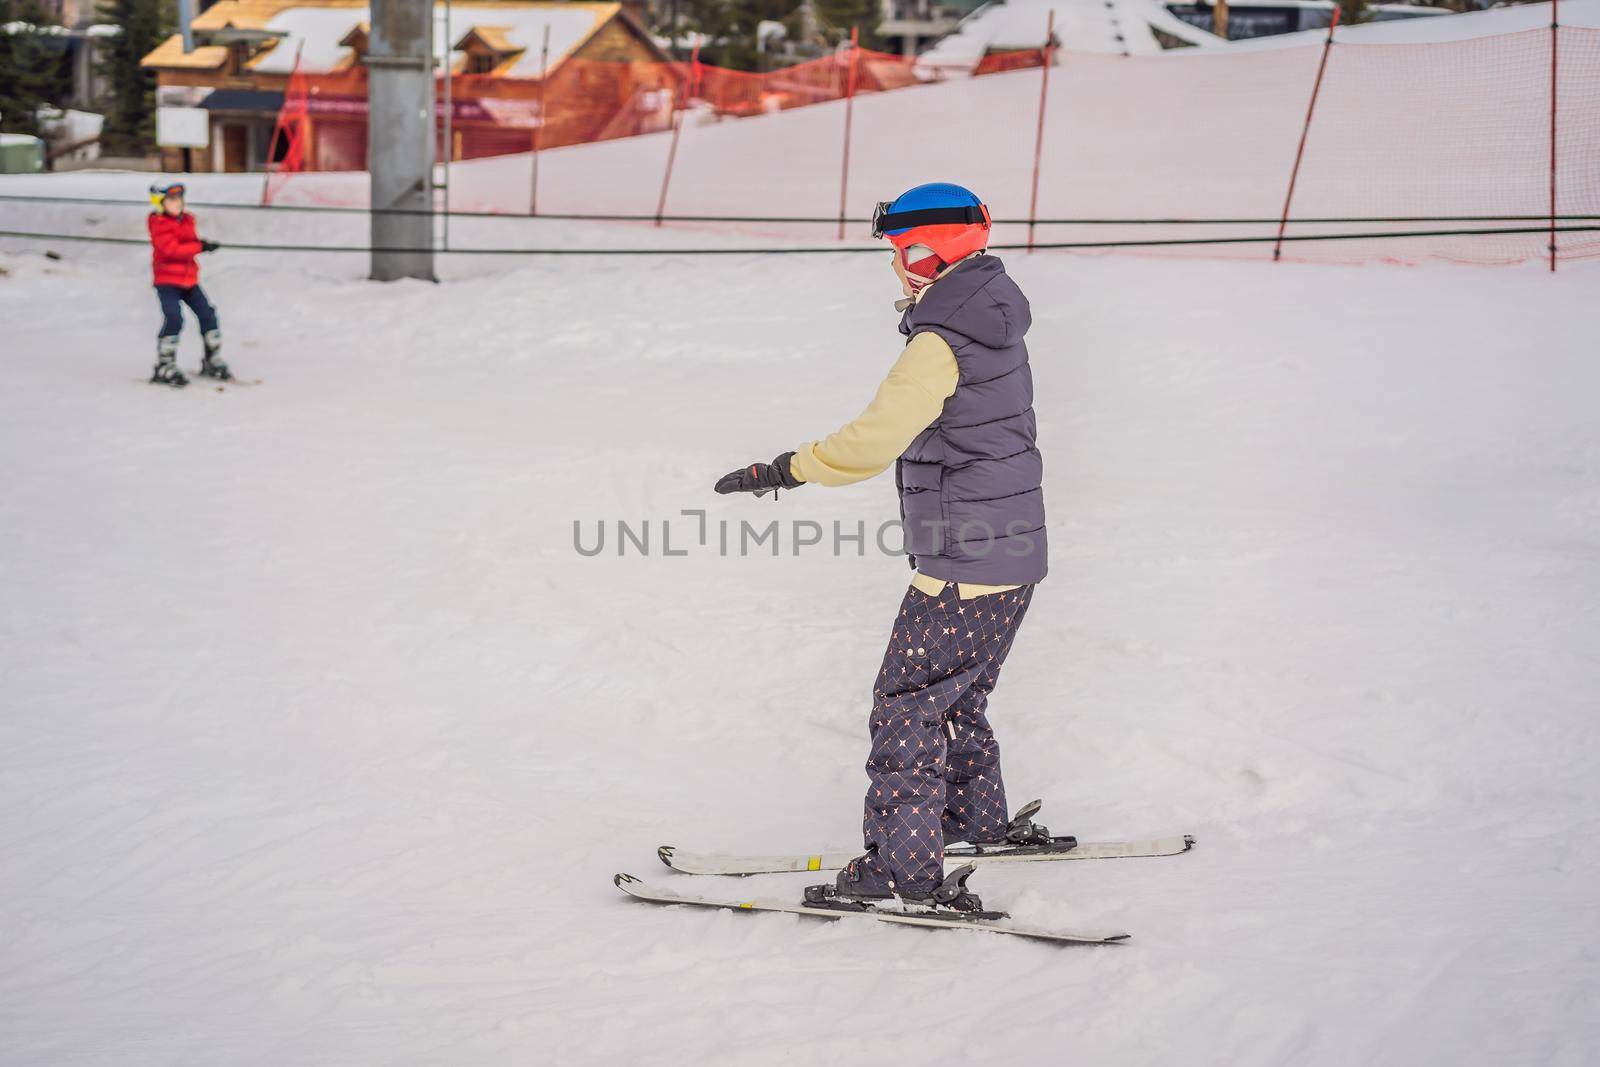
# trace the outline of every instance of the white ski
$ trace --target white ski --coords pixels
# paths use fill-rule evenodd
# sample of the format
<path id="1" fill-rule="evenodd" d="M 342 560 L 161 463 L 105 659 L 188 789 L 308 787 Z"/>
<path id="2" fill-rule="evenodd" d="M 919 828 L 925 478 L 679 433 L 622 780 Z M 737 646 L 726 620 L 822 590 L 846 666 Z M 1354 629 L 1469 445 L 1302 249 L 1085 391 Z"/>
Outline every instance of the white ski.
<path id="1" fill-rule="evenodd" d="M 615 876 L 614 882 L 624 892 L 636 899 L 665 905 L 687 905 L 741 911 L 782 912 L 830 920 L 861 919 L 919 927 L 969 929 L 1062 943 L 1100 944 L 1119 942 L 1130 937 L 1127 933 L 1054 930 L 1016 924 L 1007 919 L 960 918 L 954 914 L 918 914 L 881 910 L 850 911 L 816 907 L 775 899 L 743 899 L 731 896 L 724 898 L 681 893 L 645 882 L 624 872 Z"/>
<path id="2" fill-rule="evenodd" d="M 1137 842 L 1083 842 L 1069 848 L 1049 846 L 963 846 L 946 849 L 945 858 L 948 864 L 972 863 L 1025 862 L 1153 857 L 1181 854 L 1194 846 L 1194 837 L 1187 835 Z M 806 854 L 767 855 L 688 852 L 669 845 L 658 847 L 658 855 L 664 864 L 679 872 L 698 875 L 747 875 L 804 871 L 838 870 L 861 854 L 861 848 Z"/>

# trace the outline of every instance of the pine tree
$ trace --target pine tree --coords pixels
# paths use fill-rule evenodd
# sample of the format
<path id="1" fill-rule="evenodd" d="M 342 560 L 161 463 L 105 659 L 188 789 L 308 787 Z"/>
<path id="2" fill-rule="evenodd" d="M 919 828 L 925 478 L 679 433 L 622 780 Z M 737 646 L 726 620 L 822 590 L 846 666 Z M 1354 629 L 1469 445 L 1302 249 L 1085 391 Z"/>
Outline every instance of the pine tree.
<path id="1" fill-rule="evenodd" d="M 1337 0 L 1340 13 L 1340 26 L 1361 24 L 1371 20 L 1371 14 L 1368 8 L 1367 0 Z"/>
<path id="2" fill-rule="evenodd" d="M 106 115 L 101 144 L 113 153 L 144 154 L 154 149 L 155 76 L 140 67 L 140 60 L 157 46 L 169 33 L 172 21 L 162 0 L 104 0 L 101 11 L 105 19 L 121 29 L 105 49 L 102 70 L 109 80 L 112 102 Z"/>
<path id="3" fill-rule="evenodd" d="M 72 70 L 67 36 L 48 32 L 48 28 L 55 23 L 34 0 L 3 0 L 0 4 L 0 26 L 11 26 L 10 33 L 0 29 L 0 129 L 39 136 L 38 109 L 45 105 L 62 106 L 72 93 Z"/>
<path id="4" fill-rule="evenodd" d="M 761 21 L 782 21 L 791 16 L 799 6 L 799 0 L 682 0 L 682 15 L 686 30 L 706 36 L 710 41 L 701 48 L 701 59 L 708 64 L 740 70 L 760 70 L 765 68 L 765 58 L 760 50 L 757 31 Z"/>
<path id="5" fill-rule="evenodd" d="M 859 44 L 864 47 L 874 47 L 879 43 L 876 32 L 882 17 L 882 9 L 878 0 L 812 0 L 813 6 L 827 36 L 836 44 L 849 40 L 852 28 L 859 32 Z"/>

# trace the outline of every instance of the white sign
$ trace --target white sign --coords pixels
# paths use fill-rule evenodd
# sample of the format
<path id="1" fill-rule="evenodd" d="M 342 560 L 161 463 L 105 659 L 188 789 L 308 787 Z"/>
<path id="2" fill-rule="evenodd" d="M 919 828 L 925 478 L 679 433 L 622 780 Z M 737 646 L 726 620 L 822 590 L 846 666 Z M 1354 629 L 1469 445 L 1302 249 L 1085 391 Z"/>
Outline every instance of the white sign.
<path id="1" fill-rule="evenodd" d="M 192 107 L 157 107 L 156 136 L 157 144 L 164 147 L 195 148 L 204 148 L 209 146 L 210 113 L 205 109 Z"/>

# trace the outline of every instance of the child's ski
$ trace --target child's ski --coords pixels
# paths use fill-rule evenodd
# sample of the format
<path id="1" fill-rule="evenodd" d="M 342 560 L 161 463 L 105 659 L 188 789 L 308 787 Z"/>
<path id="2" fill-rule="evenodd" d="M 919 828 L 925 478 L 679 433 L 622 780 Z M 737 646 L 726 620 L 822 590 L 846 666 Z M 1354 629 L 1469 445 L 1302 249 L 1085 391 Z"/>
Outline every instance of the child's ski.
<path id="1" fill-rule="evenodd" d="M 1195 844 L 1193 836 L 1184 835 L 1145 841 L 1077 843 L 1074 838 L 1055 838 L 1050 845 L 1001 845 L 959 846 L 945 849 L 946 862 L 956 863 L 1028 862 L 1151 857 L 1174 855 L 1188 851 Z M 688 852 L 669 845 L 662 845 L 657 854 L 665 865 L 679 872 L 698 875 L 747 875 L 804 871 L 838 870 L 862 853 L 860 848 L 805 854 L 751 855 Z"/>
<path id="2" fill-rule="evenodd" d="M 685 894 L 650 884 L 628 874 L 617 874 L 613 880 L 621 890 L 636 899 L 661 904 L 679 904 L 742 911 L 782 912 L 831 920 L 856 918 L 896 924 L 936 928 L 972 929 L 1062 943 L 1105 944 L 1124 940 L 1131 936 L 1125 933 L 1052 930 L 1016 924 L 1005 918 L 996 919 L 964 918 L 953 912 L 905 912 L 897 909 L 866 907 L 862 910 L 838 910 L 773 899 L 746 899 Z"/>
<path id="3" fill-rule="evenodd" d="M 252 379 L 235 378 L 229 379 L 216 379 L 207 377 L 203 378 L 197 375 L 186 380 L 185 385 L 195 385 L 210 386 L 216 391 L 222 392 L 231 387 L 252 387 L 264 385 L 264 380 L 260 378 Z M 154 382 L 149 379 L 135 379 L 136 384 L 146 385 L 153 384 L 159 384 L 174 388 L 171 382 Z"/>

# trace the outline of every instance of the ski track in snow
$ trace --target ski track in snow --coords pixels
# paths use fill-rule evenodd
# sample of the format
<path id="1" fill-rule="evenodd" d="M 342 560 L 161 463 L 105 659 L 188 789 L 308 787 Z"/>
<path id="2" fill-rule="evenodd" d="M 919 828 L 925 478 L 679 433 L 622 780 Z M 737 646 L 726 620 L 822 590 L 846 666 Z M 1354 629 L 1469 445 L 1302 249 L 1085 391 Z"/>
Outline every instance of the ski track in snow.
<path id="1" fill-rule="evenodd" d="M 992 705 L 1013 803 L 1045 795 L 1045 822 L 1088 839 L 1192 832 L 1198 848 L 1164 860 L 984 868 L 974 886 L 1023 922 L 1129 929 L 1125 946 L 1062 949 L 1000 938 L 642 906 L 612 888 L 615 871 L 668 880 L 654 846 L 757 850 L 848 845 L 858 832 L 870 683 L 907 573 L 901 559 L 790 555 L 660 557 L 659 520 L 702 507 L 710 520 L 879 521 L 895 513 L 891 480 L 760 501 L 714 497 L 715 476 L 829 431 L 860 409 L 897 350 L 888 273 L 878 256 L 450 264 L 445 284 L 365 284 L 356 257 L 211 256 L 203 281 L 221 311 L 230 362 L 261 389 L 145 387 L 157 317 L 142 250 L 72 246 L 55 263 L 10 243 L 0 257 L 6 360 L 0 537 L 0 1063 L 824 1063 L 883 1054 L 986 1064 L 1590 1064 L 1600 1057 L 1600 837 L 1595 638 L 1600 587 L 1600 372 L 1587 323 L 1594 269 L 1343 268 L 1036 256 L 1009 260 L 1034 305 L 1033 352 L 1055 560 Z M 577 555 L 572 522 L 656 519 L 652 558 Z M 754 894 L 798 893 L 806 875 L 701 882 Z M 199 360 L 192 321 L 179 361 Z"/>

